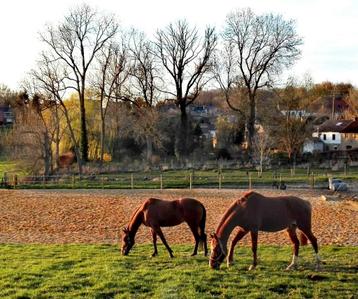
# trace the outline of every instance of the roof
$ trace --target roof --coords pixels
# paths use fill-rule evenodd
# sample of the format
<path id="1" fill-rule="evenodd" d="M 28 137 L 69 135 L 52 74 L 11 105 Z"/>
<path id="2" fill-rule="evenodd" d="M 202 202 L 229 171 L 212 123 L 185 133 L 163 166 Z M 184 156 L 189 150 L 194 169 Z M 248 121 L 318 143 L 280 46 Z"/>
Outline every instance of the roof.
<path id="1" fill-rule="evenodd" d="M 343 133 L 358 133 L 358 121 L 356 118 L 356 120 L 351 122 L 345 129 L 344 127 Z"/>
<path id="2" fill-rule="evenodd" d="M 356 120 L 328 120 L 318 127 L 318 131 L 321 132 L 331 132 L 350 133 L 358 133 L 358 121 Z"/>

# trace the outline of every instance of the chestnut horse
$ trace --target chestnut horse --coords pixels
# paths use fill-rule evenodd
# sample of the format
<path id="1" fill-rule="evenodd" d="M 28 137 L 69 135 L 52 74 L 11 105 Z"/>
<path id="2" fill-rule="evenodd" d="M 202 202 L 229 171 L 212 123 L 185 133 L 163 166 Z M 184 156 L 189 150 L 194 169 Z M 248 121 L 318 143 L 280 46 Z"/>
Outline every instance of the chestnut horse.
<path id="1" fill-rule="evenodd" d="M 249 231 L 251 236 L 253 259 L 253 263 L 248 270 L 254 269 L 257 264 L 257 251 L 258 231 L 275 232 L 286 229 L 293 244 L 293 258 L 291 264 L 285 269 L 288 270 L 295 268 L 297 264 L 300 243 L 296 233 L 297 227 L 300 231 L 302 245 L 307 245 L 307 237 L 310 241 L 316 254 L 316 267 L 318 270 L 320 263 L 320 259 L 318 255 L 318 247 L 317 240 L 311 230 L 311 205 L 309 202 L 297 197 L 292 196 L 266 197 L 256 192 L 250 191 L 234 202 L 224 214 L 217 228 L 216 232 L 212 234 L 211 249 L 211 254 L 209 264 L 211 268 L 218 269 L 227 255 L 227 243 L 230 235 L 235 227 L 240 227 L 231 244 L 228 254 L 227 261 L 228 267 L 233 263 L 234 248 L 238 241 L 244 237 Z"/>
<path id="2" fill-rule="evenodd" d="M 169 253 L 170 257 L 173 257 L 173 252 L 167 242 L 161 229 L 163 227 L 175 226 L 185 222 L 187 223 L 193 234 L 195 239 L 195 247 L 192 256 L 196 255 L 197 253 L 199 243 L 202 243 L 204 247 L 204 254 L 207 255 L 207 238 L 205 233 L 206 211 L 202 203 L 192 198 L 185 198 L 173 201 L 169 201 L 153 198 L 149 198 L 133 213 L 129 225 L 123 229 L 124 234 L 122 236 L 122 246 L 121 251 L 123 255 L 128 255 L 135 242 L 135 236 L 140 225 L 143 224 L 151 228 L 154 248 L 153 257 L 158 254 L 156 242 L 157 242 L 157 235 L 159 236 Z"/>

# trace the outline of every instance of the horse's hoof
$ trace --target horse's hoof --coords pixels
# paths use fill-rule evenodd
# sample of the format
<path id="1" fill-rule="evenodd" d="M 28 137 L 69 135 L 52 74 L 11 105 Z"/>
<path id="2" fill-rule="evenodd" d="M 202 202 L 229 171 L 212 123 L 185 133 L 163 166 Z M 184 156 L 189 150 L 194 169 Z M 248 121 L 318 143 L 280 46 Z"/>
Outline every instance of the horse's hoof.
<path id="1" fill-rule="evenodd" d="M 192 256 L 196 256 L 197 254 L 198 253 L 194 252 L 190 255 Z"/>
<path id="2" fill-rule="evenodd" d="M 233 261 L 227 261 L 227 266 L 228 268 L 232 266 L 234 263 Z"/>
<path id="3" fill-rule="evenodd" d="M 154 253 L 150 256 L 153 257 L 155 257 L 159 254 L 155 253 Z"/>
<path id="4" fill-rule="evenodd" d="M 296 270 L 297 266 L 293 264 L 289 264 L 291 265 L 287 266 L 285 270 L 287 271 Z"/>
<path id="5" fill-rule="evenodd" d="M 248 271 L 251 271 L 255 269 L 257 267 L 254 265 L 250 265 L 250 268 L 249 266 Z"/>

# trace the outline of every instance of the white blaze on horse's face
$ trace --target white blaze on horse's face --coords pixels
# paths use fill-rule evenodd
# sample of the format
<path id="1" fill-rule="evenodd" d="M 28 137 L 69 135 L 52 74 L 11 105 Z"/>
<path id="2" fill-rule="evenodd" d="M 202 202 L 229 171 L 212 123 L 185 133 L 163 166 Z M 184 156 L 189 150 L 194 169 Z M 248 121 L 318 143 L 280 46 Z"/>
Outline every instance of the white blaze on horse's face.
<path id="1" fill-rule="evenodd" d="M 209 261 L 209 266 L 213 269 L 219 269 L 220 265 L 223 261 L 225 258 L 226 254 L 223 250 L 222 246 L 220 243 L 220 241 L 216 235 L 212 235 L 211 246 L 211 253 Z"/>
<path id="2" fill-rule="evenodd" d="M 130 251 L 134 244 L 134 240 L 130 237 L 128 229 L 123 229 L 122 241 L 122 245 L 121 250 L 122 255 L 128 255 L 129 251 Z"/>

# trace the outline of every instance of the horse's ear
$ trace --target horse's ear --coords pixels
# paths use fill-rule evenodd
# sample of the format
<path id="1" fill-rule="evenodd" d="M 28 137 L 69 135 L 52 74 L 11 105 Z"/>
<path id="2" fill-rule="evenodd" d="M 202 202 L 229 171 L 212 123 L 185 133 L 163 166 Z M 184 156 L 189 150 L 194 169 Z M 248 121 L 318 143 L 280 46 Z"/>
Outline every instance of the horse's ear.
<path id="1" fill-rule="evenodd" d="M 217 237 L 215 232 L 211 232 L 213 233 L 210 233 L 210 237 L 213 239 L 216 239 Z"/>
<path id="2" fill-rule="evenodd" d="M 122 229 L 124 233 L 128 233 L 129 229 L 128 231 L 128 227 L 123 227 L 123 229 Z"/>

